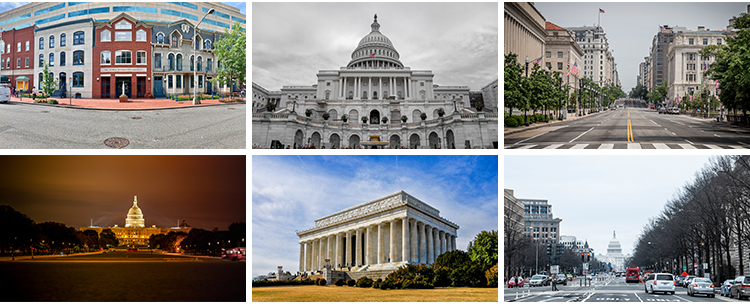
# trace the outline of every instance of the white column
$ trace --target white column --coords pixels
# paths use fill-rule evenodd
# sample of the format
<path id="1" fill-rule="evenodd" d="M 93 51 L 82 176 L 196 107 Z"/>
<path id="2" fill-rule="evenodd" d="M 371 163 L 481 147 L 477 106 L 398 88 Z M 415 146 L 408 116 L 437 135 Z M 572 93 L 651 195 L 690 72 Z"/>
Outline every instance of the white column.
<path id="1" fill-rule="evenodd" d="M 432 227 L 428 225 L 425 225 L 426 236 L 427 244 L 427 249 L 426 253 L 427 257 L 426 259 L 426 263 L 433 263 L 434 261 L 434 243 L 433 238 Z"/>
<path id="2" fill-rule="evenodd" d="M 345 265 L 343 262 L 343 244 L 342 237 L 341 233 L 337 233 L 339 234 L 336 234 L 336 261 L 334 264 L 335 267 L 344 267 Z"/>
<path id="3" fill-rule="evenodd" d="M 299 267 L 298 271 L 302 272 L 303 270 L 304 272 L 304 253 L 305 255 L 304 248 L 304 243 L 300 242 L 300 250 L 299 263 Z"/>
<path id="4" fill-rule="evenodd" d="M 356 244 L 355 249 L 355 265 L 362 265 L 363 263 L 362 258 L 363 260 L 361 253 L 362 253 L 362 249 L 364 245 L 364 242 L 362 238 L 362 234 L 360 229 L 357 229 L 355 233 L 356 233 L 355 244 Z"/>
<path id="5" fill-rule="evenodd" d="M 353 99 L 359 99 L 359 77 L 355 77 L 354 82 L 354 92 Z"/>
<path id="6" fill-rule="evenodd" d="M 309 268 L 310 271 L 316 271 L 318 266 L 318 262 L 317 258 L 318 254 L 318 241 L 313 239 L 312 244 L 312 249 L 311 264 Z"/>
<path id="7" fill-rule="evenodd" d="M 389 77 L 389 82 L 390 86 L 391 94 L 392 95 L 396 96 L 396 93 L 397 91 L 395 87 L 394 79 L 393 77 Z"/>
<path id="8" fill-rule="evenodd" d="M 410 240 L 409 229 L 410 226 L 408 217 L 404 217 L 403 219 L 402 217 L 402 252 L 401 261 L 409 261 L 411 256 L 410 255 L 410 250 L 411 244 L 409 240 Z"/>
<path id="9" fill-rule="evenodd" d="M 346 245 L 345 250 L 346 254 L 345 255 L 345 264 L 348 266 L 354 265 L 353 264 L 351 256 L 352 252 L 351 248 L 352 248 L 351 232 L 347 231 L 345 234 Z"/>
<path id="10" fill-rule="evenodd" d="M 456 244 L 456 238 L 457 238 L 454 234 L 452 237 L 452 242 L 453 250 L 456 250 L 457 249 Z"/>
<path id="11" fill-rule="evenodd" d="M 411 87 L 409 83 L 409 79 L 408 77 L 404 77 L 405 91 L 405 97 L 406 99 L 410 98 L 409 89 Z"/>
<path id="12" fill-rule="evenodd" d="M 373 260 L 372 256 L 373 250 L 372 228 L 371 226 L 367 226 L 366 231 L 366 236 L 365 255 L 366 265 L 370 265 L 373 264 Z"/>
<path id="13" fill-rule="evenodd" d="M 442 231 L 441 230 L 439 234 L 440 236 L 440 247 L 441 245 L 440 254 L 441 254 L 446 252 L 447 242 L 446 236 L 446 232 Z"/>
<path id="14" fill-rule="evenodd" d="M 325 252 L 325 243 L 324 239 L 326 238 L 320 238 L 319 244 L 318 261 L 318 270 L 321 270 L 323 267 L 325 260 L 324 262 Z"/>
<path id="15" fill-rule="evenodd" d="M 390 247 L 389 251 L 390 262 L 397 262 L 398 257 L 397 248 L 397 232 L 396 228 L 397 220 L 391 220 L 390 223 L 390 227 L 389 231 L 390 235 Z"/>
<path id="16" fill-rule="evenodd" d="M 418 224 L 417 225 L 419 229 L 419 245 L 420 243 L 419 250 L 419 263 L 427 263 L 427 245 L 426 230 L 425 225 L 424 223 L 420 224 L 422 225 Z"/>
<path id="17" fill-rule="evenodd" d="M 377 247 L 377 262 L 378 264 L 385 263 L 385 245 L 384 232 L 384 228 L 382 223 L 380 223 L 379 225 L 378 223 L 377 242 L 378 240 Z"/>
<path id="18" fill-rule="evenodd" d="M 438 257 L 439 251 L 438 228 L 434 228 L 432 229 L 433 233 L 433 262 Z"/>
<path id="19" fill-rule="evenodd" d="M 385 98 L 382 95 L 382 77 L 379 77 L 378 80 L 378 96 L 380 100 L 383 100 Z"/>
<path id="20" fill-rule="evenodd" d="M 411 262 L 415 264 L 419 262 L 419 256 L 418 237 L 418 233 L 416 220 L 412 219 L 411 221 L 410 219 L 411 245 Z"/>
<path id="21" fill-rule="evenodd" d="M 328 236 L 327 241 L 327 255 L 326 259 L 330 259 L 331 260 L 331 264 L 334 265 L 333 262 L 334 262 L 333 243 L 334 243 L 333 236 Z"/>

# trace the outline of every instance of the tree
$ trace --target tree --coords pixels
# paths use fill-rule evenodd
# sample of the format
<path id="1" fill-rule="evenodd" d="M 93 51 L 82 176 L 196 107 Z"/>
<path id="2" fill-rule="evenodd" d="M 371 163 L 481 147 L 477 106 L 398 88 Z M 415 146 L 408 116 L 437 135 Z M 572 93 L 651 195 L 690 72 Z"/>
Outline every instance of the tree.
<path id="1" fill-rule="evenodd" d="M 504 105 L 509 108 L 508 114 L 511 115 L 513 108 L 519 108 L 527 102 L 527 99 L 522 85 L 524 77 L 523 76 L 523 67 L 517 60 L 517 55 L 513 53 L 505 55 L 504 82 Z"/>
<path id="2" fill-rule="evenodd" d="M 218 58 L 219 65 L 218 76 L 215 80 L 221 85 L 231 86 L 235 81 L 238 86 L 245 86 L 247 68 L 246 63 L 246 32 L 241 27 L 239 22 L 235 22 L 230 31 L 220 38 L 215 44 L 216 49 L 214 51 Z"/>
<path id="3" fill-rule="evenodd" d="M 58 82 L 54 80 L 53 74 L 49 71 L 49 67 L 47 63 L 42 60 L 44 67 L 42 73 L 41 91 L 48 96 L 50 96 L 58 86 Z"/>
<path id="4" fill-rule="evenodd" d="M 81 233 L 80 238 L 83 244 L 89 249 L 98 249 L 99 247 L 99 237 L 98 233 L 94 230 L 88 229 L 86 230 L 79 233 Z"/>
<path id="5" fill-rule="evenodd" d="M 435 261 L 435 265 L 440 266 L 446 267 L 451 269 L 455 269 L 466 263 L 470 262 L 472 260 L 467 253 L 461 250 L 452 250 L 454 251 L 447 252 L 439 255 Z"/>
<path id="6" fill-rule="evenodd" d="M 471 243 L 468 252 L 469 257 L 472 261 L 477 262 L 488 268 L 498 263 L 498 249 L 499 239 L 497 231 L 493 230 L 494 231 L 483 231 L 479 233 Z"/>
<path id="7" fill-rule="evenodd" d="M 116 247 L 120 244 L 116 236 L 112 230 L 107 228 L 103 230 L 99 236 L 99 245 L 106 248 L 111 247 Z"/>
<path id="8" fill-rule="evenodd" d="M 239 246 L 244 246 L 244 240 L 246 233 L 246 222 L 235 222 L 229 225 L 229 236 L 232 244 Z"/>
<path id="9" fill-rule="evenodd" d="M 23 246 L 30 246 L 32 242 L 36 241 L 38 243 L 37 235 L 38 229 L 35 222 L 22 213 L 17 211 L 10 206 L 6 205 L 0 205 L 0 253 L 10 252 Z"/>
<path id="10" fill-rule="evenodd" d="M 750 107 L 750 58 L 748 55 L 748 49 L 750 46 L 750 15 L 744 13 L 735 19 L 734 24 L 734 28 L 739 30 L 736 37 L 727 37 L 726 41 L 727 45 L 705 47 L 700 52 L 703 57 L 715 56 L 716 60 L 709 68 L 706 73 L 708 75 L 719 81 L 721 90 L 720 97 L 721 101 L 730 109 L 736 110 L 740 109 L 745 115 Z"/>

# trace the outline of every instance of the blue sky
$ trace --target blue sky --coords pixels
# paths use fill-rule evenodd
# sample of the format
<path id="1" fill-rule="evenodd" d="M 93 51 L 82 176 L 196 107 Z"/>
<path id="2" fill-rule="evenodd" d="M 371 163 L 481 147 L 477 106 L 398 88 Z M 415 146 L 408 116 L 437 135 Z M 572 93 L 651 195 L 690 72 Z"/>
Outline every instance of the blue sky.
<path id="1" fill-rule="evenodd" d="M 252 276 L 258 276 L 276 270 L 276 266 L 282 265 L 285 271 L 297 272 L 299 257 L 298 237 L 294 232 L 314 227 L 314 219 L 402 190 L 438 209 L 441 216 L 459 225 L 457 247 L 466 250 L 468 244 L 481 230 L 498 230 L 498 157 L 493 155 L 481 156 L 369 156 L 325 155 L 321 156 L 252 156 Z"/>
<path id="2" fill-rule="evenodd" d="M 531 199 L 546 199 L 551 206 L 554 217 L 561 218 L 560 235 L 574 235 L 578 239 L 587 240 L 597 255 L 605 252 L 614 230 L 625 254 L 632 253 L 635 242 L 649 218 L 654 218 L 660 214 L 668 200 L 672 199 L 673 195 L 688 182 L 694 179 L 694 175 L 708 162 L 709 156 L 693 155 L 668 156 L 664 155 L 579 155 L 557 156 L 548 155 L 526 156 L 515 156 L 505 155 L 504 160 L 504 188 L 513 189 L 516 198 Z"/>

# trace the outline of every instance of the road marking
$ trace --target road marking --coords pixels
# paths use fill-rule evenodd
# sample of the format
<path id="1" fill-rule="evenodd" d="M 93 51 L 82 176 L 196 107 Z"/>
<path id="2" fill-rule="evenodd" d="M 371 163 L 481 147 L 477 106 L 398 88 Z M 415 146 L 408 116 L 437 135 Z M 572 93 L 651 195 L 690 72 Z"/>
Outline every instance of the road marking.
<path id="1" fill-rule="evenodd" d="M 681 299 L 688 302 L 694 302 L 687 299 L 680 297 L 676 295 L 673 295 L 673 297 Z"/>
<path id="2" fill-rule="evenodd" d="M 683 148 L 684 149 L 695 149 L 697 148 L 691 145 L 685 144 L 676 144 L 679 146 Z"/>
<path id="3" fill-rule="evenodd" d="M 547 133 L 549 132 L 545 132 L 543 133 L 542 133 L 538 135 L 528 138 L 522 140 L 515 143 L 513 144 L 516 145 L 517 145 L 528 140 L 530 140 L 534 138 L 538 137 Z"/>
<path id="4" fill-rule="evenodd" d="M 556 144 L 550 145 L 544 148 L 545 149 L 554 149 L 558 148 L 563 145 L 561 142 L 560 144 Z"/>
<path id="5" fill-rule="evenodd" d="M 571 149 L 583 149 L 589 145 L 590 144 L 578 144 L 574 145 L 575 146 L 568 148 Z"/>
<path id="6" fill-rule="evenodd" d="M 716 145 L 705 144 L 703 145 L 711 149 L 722 149 L 722 148 Z"/>
<path id="7" fill-rule="evenodd" d="M 627 145 L 627 149 L 642 149 L 641 145 L 639 144 L 641 143 L 628 143 Z"/>
<path id="8" fill-rule="evenodd" d="M 713 135 L 716 137 L 722 137 L 716 134 Z"/>
<path id="9" fill-rule="evenodd" d="M 612 149 L 614 148 L 614 144 L 602 144 L 596 149 Z"/>
<path id="10" fill-rule="evenodd" d="M 745 149 L 744 147 L 733 145 L 729 145 L 730 148 L 735 149 Z"/>
<path id="11" fill-rule="evenodd" d="M 746 146 L 748 145 L 742 142 L 737 141 L 739 142 L 738 143 L 744 146 Z"/>
<path id="12" fill-rule="evenodd" d="M 670 149 L 666 144 L 662 143 L 653 143 L 654 147 L 657 149 Z"/>
<path id="13" fill-rule="evenodd" d="M 584 132 L 575 138 L 568 142 L 569 143 L 570 143 L 576 140 L 585 134 L 594 129 L 594 127 L 591 127 L 590 129 Z"/>
<path id="14" fill-rule="evenodd" d="M 634 295 L 638 298 L 640 302 L 643 302 L 643 300 L 639 297 L 637 293 L 634 293 Z"/>
<path id="15" fill-rule="evenodd" d="M 671 132 L 672 134 L 676 136 L 676 133 L 675 132 Z"/>
<path id="16" fill-rule="evenodd" d="M 528 149 L 537 145 L 533 144 L 531 145 L 526 145 L 522 147 L 516 148 L 519 149 Z"/>
<path id="17" fill-rule="evenodd" d="M 630 119 L 628 119 L 627 124 L 627 130 L 628 136 L 627 134 L 628 142 L 634 142 L 634 140 L 632 128 L 632 124 Z"/>
<path id="18" fill-rule="evenodd" d="M 694 143 L 686 139 L 683 139 L 684 141 L 690 143 L 690 144 L 694 144 Z"/>

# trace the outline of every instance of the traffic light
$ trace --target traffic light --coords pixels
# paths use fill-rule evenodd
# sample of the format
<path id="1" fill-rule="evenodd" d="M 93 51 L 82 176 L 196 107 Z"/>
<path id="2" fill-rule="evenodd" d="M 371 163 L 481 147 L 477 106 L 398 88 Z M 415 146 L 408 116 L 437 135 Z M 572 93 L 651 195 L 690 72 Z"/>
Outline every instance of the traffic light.
<path id="1" fill-rule="evenodd" d="M 581 255 L 582 257 L 582 262 L 585 262 L 585 254 L 582 253 Z"/>
<path id="2" fill-rule="evenodd" d="M 552 254 L 551 251 L 551 244 L 547 244 L 547 255 L 551 255 Z"/>
<path id="3" fill-rule="evenodd" d="M 587 257 L 586 261 L 589 262 L 590 260 L 590 253 L 587 253 Z"/>

